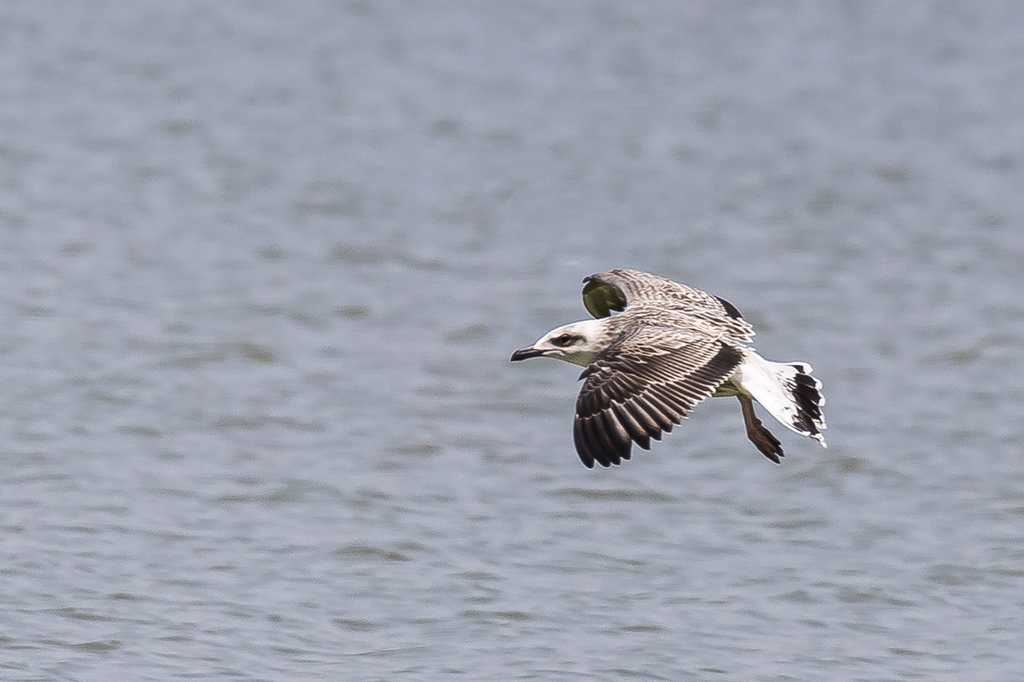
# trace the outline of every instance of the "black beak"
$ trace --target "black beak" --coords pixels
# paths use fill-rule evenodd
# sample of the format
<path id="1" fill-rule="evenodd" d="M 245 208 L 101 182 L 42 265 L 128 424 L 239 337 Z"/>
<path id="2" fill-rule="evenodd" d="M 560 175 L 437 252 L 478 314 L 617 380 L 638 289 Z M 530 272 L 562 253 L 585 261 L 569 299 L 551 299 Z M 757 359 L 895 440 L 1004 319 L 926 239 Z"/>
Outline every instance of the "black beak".
<path id="1" fill-rule="evenodd" d="M 535 357 L 543 356 L 543 351 L 531 347 L 527 347 L 515 351 L 511 356 L 510 361 L 519 361 Z"/>

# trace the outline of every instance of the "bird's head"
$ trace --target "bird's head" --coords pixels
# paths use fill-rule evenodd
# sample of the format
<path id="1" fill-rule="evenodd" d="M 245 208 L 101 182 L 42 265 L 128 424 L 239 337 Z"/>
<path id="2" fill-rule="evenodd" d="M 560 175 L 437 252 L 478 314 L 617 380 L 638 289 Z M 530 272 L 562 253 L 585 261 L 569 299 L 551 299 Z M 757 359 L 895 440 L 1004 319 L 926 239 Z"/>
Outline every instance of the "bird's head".
<path id="1" fill-rule="evenodd" d="M 517 361 L 535 357 L 551 357 L 585 367 L 591 363 L 597 354 L 606 348 L 610 342 L 609 334 L 604 330 L 605 320 L 595 319 L 571 323 L 554 329 L 543 336 L 533 345 L 515 351 L 511 357 L 511 361 Z"/>

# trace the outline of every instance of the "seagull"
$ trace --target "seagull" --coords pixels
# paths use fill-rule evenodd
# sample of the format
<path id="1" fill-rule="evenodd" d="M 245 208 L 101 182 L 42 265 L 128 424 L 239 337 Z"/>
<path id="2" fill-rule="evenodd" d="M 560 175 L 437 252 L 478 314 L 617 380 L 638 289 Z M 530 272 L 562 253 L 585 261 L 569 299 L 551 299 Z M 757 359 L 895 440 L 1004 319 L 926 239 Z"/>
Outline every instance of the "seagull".
<path id="1" fill-rule="evenodd" d="M 765 457 L 778 464 L 783 454 L 781 443 L 756 416 L 753 403 L 757 402 L 786 427 L 827 447 L 822 432 L 826 427 L 822 407 L 825 403 L 820 381 L 811 375 L 812 367 L 804 362 L 777 363 L 764 359 L 748 343 L 756 333 L 734 305 L 721 298 L 660 276 L 634 270 L 612 269 L 584 278 L 583 303 L 594 318 L 568 324 L 550 331 L 532 345 L 513 352 L 511 362 L 536 357 L 551 357 L 584 367 L 580 380 L 585 380 L 576 403 L 573 433 L 576 450 L 585 467 L 618 465 L 630 458 L 633 442 L 649 451 L 651 438 L 659 440 L 706 398 L 735 396 L 739 400 L 748 438 Z"/>

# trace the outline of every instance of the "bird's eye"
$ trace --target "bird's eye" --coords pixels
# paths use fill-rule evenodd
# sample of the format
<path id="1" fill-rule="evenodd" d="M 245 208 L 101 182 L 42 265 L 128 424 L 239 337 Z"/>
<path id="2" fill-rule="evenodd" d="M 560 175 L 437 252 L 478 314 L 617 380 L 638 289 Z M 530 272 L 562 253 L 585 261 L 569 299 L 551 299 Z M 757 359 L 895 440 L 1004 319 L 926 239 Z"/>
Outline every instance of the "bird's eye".
<path id="1" fill-rule="evenodd" d="M 551 340 L 552 344 L 559 347 L 566 347 L 572 344 L 576 341 L 578 337 L 570 334 L 563 334 Z"/>

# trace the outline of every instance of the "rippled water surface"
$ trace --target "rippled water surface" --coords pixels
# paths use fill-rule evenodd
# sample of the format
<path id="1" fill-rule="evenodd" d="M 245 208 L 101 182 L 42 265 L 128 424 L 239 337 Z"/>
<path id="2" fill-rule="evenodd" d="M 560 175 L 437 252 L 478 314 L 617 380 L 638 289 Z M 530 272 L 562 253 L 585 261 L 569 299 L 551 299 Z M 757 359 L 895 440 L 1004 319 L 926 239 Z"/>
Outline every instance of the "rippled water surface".
<path id="1" fill-rule="evenodd" d="M 812 4 L 674 3 L 143 2 L 8 3 L 0 7 L 0 600 L 0 677 L 6 680 L 437 680 L 1009 680 L 1024 670 L 1024 305 L 1024 52 L 1024 6 L 1013 3 Z M 771 359 L 812 361 L 828 392 L 829 450 L 779 428 L 788 457 L 775 467 L 748 444 L 735 400 L 712 400 L 663 442 L 618 469 L 586 471 L 574 456 L 570 431 L 578 368 L 546 360 L 510 365 L 508 355 L 554 326 L 586 316 L 578 295 L 581 277 L 609 267 L 637 267 L 685 281 L 732 300 L 759 329 L 758 348 Z"/>

